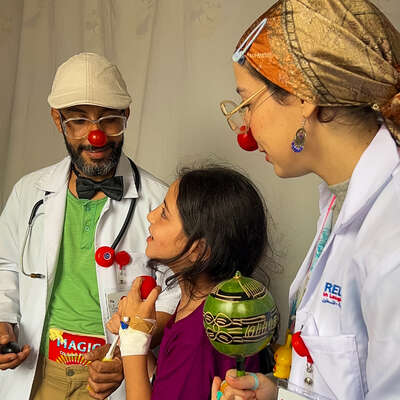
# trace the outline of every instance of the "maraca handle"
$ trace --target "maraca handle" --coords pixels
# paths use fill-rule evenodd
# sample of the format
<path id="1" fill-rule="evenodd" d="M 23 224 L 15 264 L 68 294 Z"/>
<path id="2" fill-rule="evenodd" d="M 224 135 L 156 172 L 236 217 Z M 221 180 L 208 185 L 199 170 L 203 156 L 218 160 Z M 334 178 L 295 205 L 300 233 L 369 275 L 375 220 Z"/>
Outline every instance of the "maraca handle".
<path id="1" fill-rule="evenodd" d="M 246 375 L 245 370 L 245 358 L 241 357 L 242 358 L 236 358 L 236 362 L 237 376 L 239 377 L 244 376 Z"/>

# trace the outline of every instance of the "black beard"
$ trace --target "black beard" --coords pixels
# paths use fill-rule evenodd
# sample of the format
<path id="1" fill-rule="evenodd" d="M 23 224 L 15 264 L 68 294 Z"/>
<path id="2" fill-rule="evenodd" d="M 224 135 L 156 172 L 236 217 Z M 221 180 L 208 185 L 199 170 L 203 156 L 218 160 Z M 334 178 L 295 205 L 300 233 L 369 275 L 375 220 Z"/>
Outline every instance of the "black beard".
<path id="1" fill-rule="evenodd" d="M 98 177 L 107 176 L 114 172 L 118 164 L 122 152 L 123 142 L 123 138 L 119 143 L 113 142 L 108 142 L 105 146 L 100 149 L 104 150 L 111 148 L 111 153 L 108 158 L 100 160 L 91 160 L 95 164 L 90 164 L 85 161 L 81 155 L 82 151 L 86 150 L 89 151 L 100 148 L 89 145 L 90 146 L 81 145 L 75 150 L 66 139 L 65 135 L 63 135 L 67 150 L 75 167 L 83 174 L 88 177 Z"/>

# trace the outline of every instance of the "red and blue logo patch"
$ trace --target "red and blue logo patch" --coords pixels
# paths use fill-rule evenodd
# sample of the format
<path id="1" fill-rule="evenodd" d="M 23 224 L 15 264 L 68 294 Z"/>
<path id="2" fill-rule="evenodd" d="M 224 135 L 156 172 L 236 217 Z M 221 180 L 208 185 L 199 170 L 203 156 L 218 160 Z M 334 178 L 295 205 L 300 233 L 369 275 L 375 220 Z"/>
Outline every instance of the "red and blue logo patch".
<path id="1" fill-rule="evenodd" d="M 342 298 L 342 287 L 336 284 L 330 283 L 332 282 L 326 282 L 324 288 L 322 296 L 322 303 L 325 303 L 338 306 L 340 308 L 341 308 Z"/>

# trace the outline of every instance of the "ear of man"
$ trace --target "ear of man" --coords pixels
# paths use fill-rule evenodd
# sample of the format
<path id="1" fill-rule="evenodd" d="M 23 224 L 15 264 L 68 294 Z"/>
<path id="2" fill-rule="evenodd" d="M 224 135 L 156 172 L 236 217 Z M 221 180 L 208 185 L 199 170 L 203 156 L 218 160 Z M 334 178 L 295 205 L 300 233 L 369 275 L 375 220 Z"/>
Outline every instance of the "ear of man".
<path id="1" fill-rule="evenodd" d="M 57 109 L 53 108 L 52 107 L 50 111 L 51 115 L 51 116 L 59 132 L 62 133 L 62 129 L 60 117 L 59 112 Z"/>

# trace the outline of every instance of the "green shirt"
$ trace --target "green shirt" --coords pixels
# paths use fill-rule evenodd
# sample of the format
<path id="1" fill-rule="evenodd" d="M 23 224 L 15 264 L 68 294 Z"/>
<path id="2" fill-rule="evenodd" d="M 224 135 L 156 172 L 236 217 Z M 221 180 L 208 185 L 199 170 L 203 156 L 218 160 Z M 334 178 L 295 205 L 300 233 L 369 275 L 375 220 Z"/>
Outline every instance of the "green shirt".
<path id="1" fill-rule="evenodd" d="M 96 200 L 77 199 L 68 191 L 66 201 L 66 207 L 63 233 L 55 279 L 51 297 L 45 320 L 40 352 L 48 357 L 48 329 L 52 327 L 83 334 L 98 335 L 104 335 L 100 305 L 94 255 L 94 238 L 97 222 L 107 198 Z"/>

